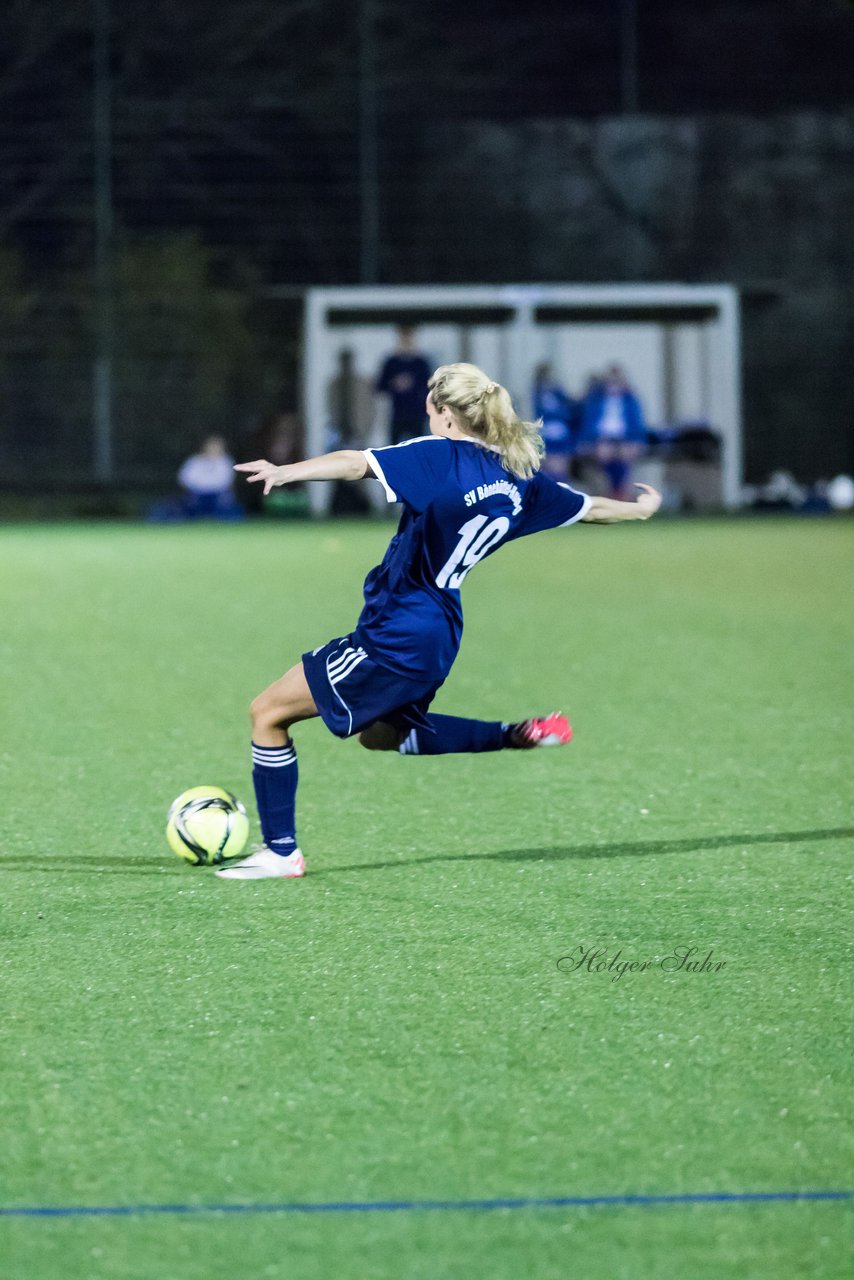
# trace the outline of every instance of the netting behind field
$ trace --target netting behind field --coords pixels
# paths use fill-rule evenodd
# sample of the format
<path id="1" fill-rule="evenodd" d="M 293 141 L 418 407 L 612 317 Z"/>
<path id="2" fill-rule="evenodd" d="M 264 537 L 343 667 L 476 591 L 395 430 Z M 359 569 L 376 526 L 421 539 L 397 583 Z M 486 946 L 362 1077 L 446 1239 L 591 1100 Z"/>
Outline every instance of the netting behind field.
<path id="1" fill-rule="evenodd" d="M 225 431 L 234 446 L 249 439 L 268 414 L 299 410 L 299 289 L 318 284 L 538 281 L 733 281 L 743 294 L 748 479 L 785 464 L 804 477 L 854 466 L 848 426 L 854 414 L 851 380 L 839 377 L 853 338 L 854 299 L 846 268 L 852 188 L 850 67 L 854 28 L 841 5 L 776 6 L 724 1 L 699 20 L 674 0 L 604 6 L 591 0 L 569 6 L 492 4 L 399 6 L 389 0 L 235 5 L 222 0 L 155 1 L 142 12 L 104 0 L 81 6 L 34 0 L 11 8 L 0 72 L 0 463 L 7 483 L 47 468 L 59 478 L 105 470 L 93 397 L 94 362 L 107 333 L 111 368 L 110 472 L 121 478 L 170 473 L 176 460 L 209 431 Z M 109 299 L 95 281 L 98 238 L 109 263 Z M 288 306 L 263 301 L 271 285 L 295 291 Z M 831 51 L 816 59 L 802 37 L 807 19 L 811 38 Z M 630 48 L 623 19 L 634 8 L 637 28 Z M 106 55 L 96 66 L 96 14 Z M 723 76 L 742 59 L 750 74 Z"/>

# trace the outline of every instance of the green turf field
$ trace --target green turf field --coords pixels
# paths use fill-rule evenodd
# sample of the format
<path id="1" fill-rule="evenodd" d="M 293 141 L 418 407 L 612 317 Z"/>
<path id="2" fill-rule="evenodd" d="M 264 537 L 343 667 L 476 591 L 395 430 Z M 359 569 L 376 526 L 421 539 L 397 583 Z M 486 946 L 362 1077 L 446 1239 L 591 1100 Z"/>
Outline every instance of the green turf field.
<path id="1" fill-rule="evenodd" d="M 566 1280 L 729 1280 L 851 1277 L 852 1199 L 459 1208 L 459 1201 L 840 1191 L 854 1188 L 850 1024 L 852 761 L 850 724 L 852 524 L 769 520 L 572 528 L 516 543 L 475 570 L 466 584 L 464 649 L 435 709 L 497 720 L 563 708 L 577 733 L 566 750 L 423 759 L 371 754 L 311 723 L 298 729 L 300 838 L 310 872 L 302 882 L 227 883 L 180 863 L 163 841 L 165 809 L 182 788 L 214 781 L 252 802 L 246 709 L 251 697 L 307 650 L 353 627 L 363 574 L 380 556 L 391 527 L 374 523 L 190 528 L 11 526 L 0 531 L 0 651 L 6 682 L 2 749 L 2 1144 L 0 1208 L 138 1208 L 128 1215 L 0 1217 L 0 1271 L 7 1280 L 205 1280 L 283 1277 L 310 1280 Z M 557 964 L 582 946 L 652 966 L 622 975 Z M 658 960 L 690 946 L 722 970 L 664 972 Z M 261 1211 L 262 1207 L 362 1204 L 332 1211 Z M 378 1208 L 428 1200 L 446 1207 Z"/>

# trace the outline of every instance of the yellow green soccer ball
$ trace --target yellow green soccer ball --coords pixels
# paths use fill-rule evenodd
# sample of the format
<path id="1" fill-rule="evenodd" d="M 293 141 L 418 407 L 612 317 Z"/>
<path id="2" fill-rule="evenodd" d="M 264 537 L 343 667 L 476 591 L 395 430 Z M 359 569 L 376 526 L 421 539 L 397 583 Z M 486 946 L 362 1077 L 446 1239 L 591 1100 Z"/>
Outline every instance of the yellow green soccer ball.
<path id="1" fill-rule="evenodd" d="M 198 786 L 182 792 L 171 805 L 167 818 L 166 837 L 171 848 L 177 855 L 194 865 L 214 865 L 240 855 L 247 842 L 249 826 L 245 807 L 231 792 L 215 786 Z"/>

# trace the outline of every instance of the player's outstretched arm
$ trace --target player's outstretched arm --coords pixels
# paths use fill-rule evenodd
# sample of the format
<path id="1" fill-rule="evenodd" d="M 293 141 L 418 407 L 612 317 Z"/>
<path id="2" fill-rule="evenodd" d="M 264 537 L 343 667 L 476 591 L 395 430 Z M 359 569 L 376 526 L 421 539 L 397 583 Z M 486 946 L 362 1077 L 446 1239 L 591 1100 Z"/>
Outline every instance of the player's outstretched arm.
<path id="1" fill-rule="evenodd" d="M 601 523 L 613 523 L 631 520 L 645 520 L 654 515 L 661 505 L 662 495 L 650 485 L 639 483 L 635 486 L 643 491 L 634 503 L 595 496 L 591 497 L 590 507 L 581 518 L 582 522 Z"/>
<path id="2" fill-rule="evenodd" d="M 247 480 L 263 482 L 265 496 L 274 487 L 310 480 L 359 480 L 370 474 L 367 461 L 362 452 L 351 450 L 342 450 L 291 464 L 277 466 L 265 460 L 235 464 L 234 470 L 248 473 Z"/>

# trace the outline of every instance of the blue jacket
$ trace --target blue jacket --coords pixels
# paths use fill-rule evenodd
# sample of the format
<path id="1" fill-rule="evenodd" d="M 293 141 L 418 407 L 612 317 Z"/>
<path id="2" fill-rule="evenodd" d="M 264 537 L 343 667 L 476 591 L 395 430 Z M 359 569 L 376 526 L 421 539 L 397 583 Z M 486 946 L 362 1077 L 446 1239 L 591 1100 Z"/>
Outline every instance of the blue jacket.
<path id="1" fill-rule="evenodd" d="M 576 408 L 575 403 L 558 383 L 546 382 L 535 384 L 534 391 L 534 416 L 542 420 L 541 433 L 544 441 L 546 453 L 564 456 L 570 455 L 573 450 L 573 430 Z"/>
<path id="2" fill-rule="evenodd" d="M 633 392 L 626 390 L 620 393 L 624 423 L 624 433 L 620 436 L 604 436 L 601 432 L 601 424 L 604 417 L 607 392 L 604 387 L 597 387 L 588 394 L 584 401 L 582 412 L 582 422 L 579 443 L 583 445 L 596 443 L 604 439 L 636 443 L 645 443 L 647 434 L 639 399 Z"/>

